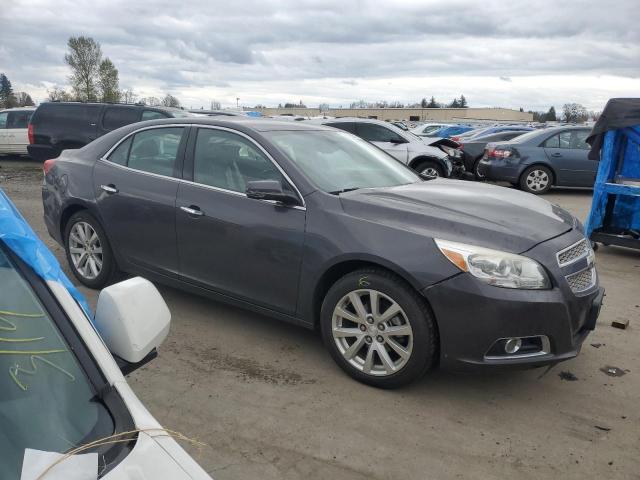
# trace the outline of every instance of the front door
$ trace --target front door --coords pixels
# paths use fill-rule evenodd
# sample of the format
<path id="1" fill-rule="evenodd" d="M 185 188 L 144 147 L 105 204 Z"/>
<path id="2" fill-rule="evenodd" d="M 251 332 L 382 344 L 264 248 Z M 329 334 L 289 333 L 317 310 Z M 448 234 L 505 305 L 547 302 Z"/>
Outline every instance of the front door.
<path id="1" fill-rule="evenodd" d="M 97 161 L 94 170 L 94 184 L 99 213 L 113 247 L 122 259 L 128 263 L 164 274 L 176 274 L 178 269 L 175 223 L 175 204 L 179 181 L 177 177 L 181 167 L 181 162 L 186 142 L 186 127 L 155 127 L 141 130 L 126 139 L 107 158 Z"/>
<path id="2" fill-rule="evenodd" d="M 306 211 L 303 207 L 282 206 L 272 202 L 247 198 L 245 194 L 247 183 L 253 180 L 280 180 L 285 188 L 294 189 L 262 148 L 245 136 L 228 130 L 215 128 L 199 128 L 185 165 L 185 177 L 194 180 L 180 182 L 176 205 L 176 226 L 181 273 L 187 280 L 218 292 L 281 312 L 291 314 L 295 312 L 304 235 Z"/>

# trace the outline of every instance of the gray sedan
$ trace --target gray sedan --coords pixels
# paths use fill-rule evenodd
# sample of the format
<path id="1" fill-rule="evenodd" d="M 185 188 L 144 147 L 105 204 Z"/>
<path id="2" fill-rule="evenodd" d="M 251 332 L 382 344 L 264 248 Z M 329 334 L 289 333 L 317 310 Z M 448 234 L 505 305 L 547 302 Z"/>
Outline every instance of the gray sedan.
<path id="1" fill-rule="evenodd" d="M 95 288 L 108 284 L 118 270 L 135 274 L 270 315 L 301 326 L 319 329 L 333 358 L 349 375 L 368 384 L 389 388 L 411 382 L 437 364 L 449 368 L 546 365 L 576 356 L 584 339 L 594 327 L 602 295 L 594 268 L 591 248 L 575 218 L 545 200 L 495 186 L 442 179 L 423 181 L 415 172 L 364 140 L 339 130 L 307 123 L 247 120 L 228 121 L 195 117 L 150 121 L 126 126 L 44 164 L 43 199 L 46 225 L 51 235 L 65 247 L 70 269 L 83 284 Z"/>
<path id="2" fill-rule="evenodd" d="M 478 166 L 479 173 L 490 180 L 509 182 L 527 192 L 535 194 L 546 193 L 552 186 L 593 187 L 598 166 L 598 162 L 587 159 L 590 147 L 585 141 L 590 132 L 590 128 L 571 126 L 556 127 L 533 131 L 519 136 L 507 142 L 491 143 L 486 146 L 484 155 Z"/>

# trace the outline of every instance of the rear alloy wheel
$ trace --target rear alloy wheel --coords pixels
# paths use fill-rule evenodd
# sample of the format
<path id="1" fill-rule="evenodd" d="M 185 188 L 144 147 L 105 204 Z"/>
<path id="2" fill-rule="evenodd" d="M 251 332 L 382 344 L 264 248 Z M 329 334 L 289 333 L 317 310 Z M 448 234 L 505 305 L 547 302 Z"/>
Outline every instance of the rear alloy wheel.
<path id="1" fill-rule="evenodd" d="M 520 181 L 520 188 L 527 192 L 535 194 L 541 194 L 547 192 L 551 187 L 553 183 L 553 174 L 547 167 L 538 165 L 527 168 L 522 175 Z"/>
<path id="2" fill-rule="evenodd" d="M 353 272 L 340 279 L 329 291 L 323 303 L 321 315 L 323 338 L 334 359 L 349 375 L 364 383 L 383 388 L 395 388 L 421 377 L 432 364 L 436 349 L 436 331 L 430 312 L 418 294 L 396 276 L 382 270 L 372 269 Z"/>
<path id="3" fill-rule="evenodd" d="M 70 219 L 65 230 L 65 247 L 69 266 L 78 280 L 85 285 L 91 288 L 101 288 L 107 285 L 112 278 L 116 270 L 113 254 L 105 234 L 98 221 L 87 211 L 76 212 Z"/>
<path id="4" fill-rule="evenodd" d="M 431 178 L 444 177 L 444 173 L 442 168 L 439 164 L 434 161 L 428 160 L 429 161 L 424 161 L 418 164 L 415 169 L 418 173 L 426 177 Z"/>

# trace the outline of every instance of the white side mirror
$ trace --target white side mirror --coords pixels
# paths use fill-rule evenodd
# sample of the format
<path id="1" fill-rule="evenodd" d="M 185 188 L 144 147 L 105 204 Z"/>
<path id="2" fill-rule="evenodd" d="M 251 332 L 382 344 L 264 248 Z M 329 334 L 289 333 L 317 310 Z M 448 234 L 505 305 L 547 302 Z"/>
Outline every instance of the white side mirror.
<path id="1" fill-rule="evenodd" d="M 102 290 L 98 299 L 95 320 L 95 324 L 98 331 L 111 352 L 129 363 L 137 363 L 141 361 L 164 341 L 168 334 L 170 325 L 171 314 L 163 298 L 153 284 L 147 280 L 140 277 L 135 277 L 110 286 Z"/>

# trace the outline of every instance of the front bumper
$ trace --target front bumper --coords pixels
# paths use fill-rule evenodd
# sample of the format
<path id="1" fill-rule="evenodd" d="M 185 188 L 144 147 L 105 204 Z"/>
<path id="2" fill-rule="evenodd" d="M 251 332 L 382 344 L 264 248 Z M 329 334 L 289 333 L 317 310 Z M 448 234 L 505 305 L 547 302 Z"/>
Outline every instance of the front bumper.
<path id="1" fill-rule="evenodd" d="M 438 324 L 440 339 L 440 366 L 449 370 L 470 370 L 492 366 L 521 367 L 540 366 L 560 362 L 577 356 L 585 339 L 595 327 L 605 291 L 596 283 L 585 292 L 574 294 L 564 280 L 564 276 L 569 273 L 553 265 L 547 269 L 554 285 L 550 290 L 521 290 L 495 287 L 487 284 L 466 273 L 462 273 L 436 285 L 427 288 L 422 292 L 431 306 Z M 545 348 L 534 354 L 528 354 L 504 355 L 498 358 L 491 351 L 498 339 L 532 337 L 545 338 Z M 573 232 L 542 244 L 525 254 L 539 261 L 538 256 L 547 256 L 545 250 L 559 251 L 558 245 L 565 246 L 571 244 L 576 238 Z"/>

